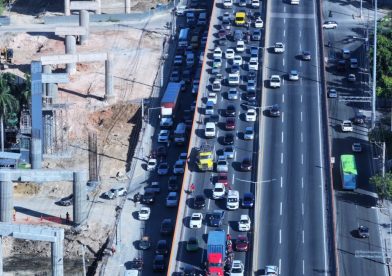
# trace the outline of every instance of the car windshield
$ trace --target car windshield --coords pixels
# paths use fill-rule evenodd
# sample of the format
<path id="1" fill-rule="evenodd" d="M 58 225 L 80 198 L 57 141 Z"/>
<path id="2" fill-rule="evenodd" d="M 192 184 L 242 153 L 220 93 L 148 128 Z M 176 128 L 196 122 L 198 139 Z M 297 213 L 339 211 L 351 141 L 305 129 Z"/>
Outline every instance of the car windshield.
<path id="1" fill-rule="evenodd" d="M 219 188 L 215 188 L 215 191 L 218 192 L 223 192 L 223 188 L 217 187 Z"/>
<path id="2" fill-rule="evenodd" d="M 233 203 L 231 202 L 236 202 L 239 201 L 235 198 L 228 198 L 227 201 Z"/>
<path id="3" fill-rule="evenodd" d="M 232 271 L 232 273 L 241 273 L 242 271 L 242 269 L 240 268 L 233 268 Z"/>

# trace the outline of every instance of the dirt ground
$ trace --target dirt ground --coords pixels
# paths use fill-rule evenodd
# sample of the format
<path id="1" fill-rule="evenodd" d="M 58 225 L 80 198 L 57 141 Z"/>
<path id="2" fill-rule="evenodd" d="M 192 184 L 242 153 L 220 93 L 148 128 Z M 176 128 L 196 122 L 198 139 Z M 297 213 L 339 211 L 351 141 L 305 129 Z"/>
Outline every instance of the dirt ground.
<path id="1" fill-rule="evenodd" d="M 81 234 L 76 235 L 71 232 L 70 226 L 58 222 L 59 217 L 63 222 L 66 212 L 72 213 L 72 206 L 65 207 L 57 206 L 54 202 L 72 193 L 72 184 L 66 182 L 46 183 L 40 186 L 33 183 L 15 185 L 14 202 L 16 211 L 15 222 L 65 228 L 66 234 L 64 246 L 65 265 L 69 275 L 77 275 L 70 267 L 81 267 L 81 244 L 87 244 L 86 255 L 90 265 L 95 254 L 101 249 L 110 231 L 114 218 L 117 201 L 100 199 L 100 194 L 113 187 L 123 187 L 125 183 L 125 175 L 130 136 L 135 123 L 135 115 L 140 107 L 138 103 L 143 98 L 148 98 L 151 92 L 154 79 L 159 66 L 163 42 L 167 34 L 155 21 L 154 27 L 145 26 L 152 32 L 131 28 L 107 30 L 90 33 L 88 45 L 77 46 L 77 53 L 92 52 L 106 52 L 110 51 L 114 53 L 114 83 L 115 101 L 110 103 L 104 101 L 104 62 L 97 62 L 78 64 L 76 74 L 70 76 L 70 83 L 59 85 L 58 103 L 66 104 L 67 108 L 62 111 L 63 116 L 62 128 L 68 144 L 67 153 L 71 158 L 60 158 L 44 159 L 43 168 L 88 169 L 88 132 L 95 132 L 97 136 L 101 185 L 88 203 L 89 219 Z M 25 73 L 29 73 L 30 63 L 45 55 L 65 54 L 64 38 L 51 35 L 25 33 L 15 34 L 8 33 L 0 38 L 0 47 L 14 48 L 14 64 L 4 71 L 23 78 Z M 50 263 L 50 247 L 48 243 L 17 240 L 5 237 L 3 245 L 3 253 L 6 258 L 4 262 L 6 268 L 18 267 L 19 273 L 10 270 L 4 275 L 31 275 L 40 271 L 39 267 Z M 63 10 L 63 1 L 40 0 L 16 0 L 11 12 L 12 24 L 24 24 L 34 22 L 40 14 L 51 15 L 61 14 Z M 114 13 L 121 6 L 122 0 L 102 0 L 103 13 Z M 156 0 L 132 1 L 133 10 L 142 10 L 156 4 Z M 26 267 L 22 264 L 26 262 L 24 255 L 34 259 L 36 267 Z M 65 66 L 56 66 L 51 69 L 59 73 Z"/>

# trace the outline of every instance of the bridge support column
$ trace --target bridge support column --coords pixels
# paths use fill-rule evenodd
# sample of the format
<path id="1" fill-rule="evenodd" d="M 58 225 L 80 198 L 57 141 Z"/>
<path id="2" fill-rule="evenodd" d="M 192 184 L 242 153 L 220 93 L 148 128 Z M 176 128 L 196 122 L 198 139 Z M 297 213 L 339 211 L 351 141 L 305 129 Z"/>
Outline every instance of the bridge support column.
<path id="1" fill-rule="evenodd" d="M 66 54 L 76 54 L 76 40 L 75 36 L 69 35 L 67 35 L 66 38 L 65 49 Z M 72 74 L 74 74 L 76 71 L 76 64 L 74 63 L 69 63 L 66 65 L 67 73 Z"/>
<path id="2" fill-rule="evenodd" d="M 13 184 L 11 180 L 11 176 L 10 173 L 4 172 L 0 172 L 0 221 L 3 222 L 8 222 L 8 223 L 12 222 L 13 202 Z"/>
<path id="3" fill-rule="evenodd" d="M 73 202 L 74 200 L 73 209 L 73 217 L 74 215 L 73 221 L 75 225 L 79 225 L 83 223 L 85 220 L 87 215 L 86 208 L 86 200 L 87 196 L 86 187 L 88 176 L 87 178 L 87 174 L 84 170 L 79 172 L 74 172 L 73 177 L 74 177 L 73 182 Z"/>
<path id="4" fill-rule="evenodd" d="M 105 62 L 105 100 L 110 101 L 115 97 L 113 89 L 113 55 L 112 53 L 108 53 L 108 57 L 106 61 Z"/>
<path id="5" fill-rule="evenodd" d="M 79 16 L 79 24 L 80 26 L 85 28 L 87 33 L 86 35 L 81 35 L 80 38 L 80 43 L 81 45 L 85 45 L 87 42 L 89 34 L 89 12 L 86 10 L 81 10 Z"/>
<path id="6" fill-rule="evenodd" d="M 53 275 L 58 276 L 62 276 L 64 275 L 63 266 L 63 258 L 64 260 L 63 253 L 63 249 L 64 251 L 63 245 L 64 235 L 64 231 L 59 231 L 55 234 L 60 236 L 56 236 L 56 240 L 55 242 L 51 242 L 51 257 L 52 271 Z"/>

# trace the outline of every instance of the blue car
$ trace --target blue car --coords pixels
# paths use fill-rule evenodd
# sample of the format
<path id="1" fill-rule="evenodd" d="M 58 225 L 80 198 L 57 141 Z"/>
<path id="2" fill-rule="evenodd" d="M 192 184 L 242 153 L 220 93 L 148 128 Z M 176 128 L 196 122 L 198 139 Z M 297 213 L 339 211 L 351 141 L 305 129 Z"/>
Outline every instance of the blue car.
<path id="1" fill-rule="evenodd" d="M 242 201 L 242 207 L 245 208 L 253 208 L 254 204 L 254 195 L 252 193 L 248 192 L 246 193 L 244 193 Z"/>

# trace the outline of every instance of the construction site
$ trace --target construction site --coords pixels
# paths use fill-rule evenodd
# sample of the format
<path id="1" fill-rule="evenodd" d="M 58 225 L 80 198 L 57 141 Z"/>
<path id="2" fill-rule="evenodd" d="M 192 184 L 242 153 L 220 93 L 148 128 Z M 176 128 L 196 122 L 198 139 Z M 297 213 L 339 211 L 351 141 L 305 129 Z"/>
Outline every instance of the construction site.
<path id="1" fill-rule="evenodd" d="M 25 159 L 34 146 L 34 111 L 27 107 L 21 109 L 17 143 L 21 149 L 22 162 L 40 170 L 44 176 L 46 170 L 66 170 L 70 172 L 87 172 L 88 187 L 82 217 L 74 217 L 76 208 L 72 202 L 72 196 L 76 197 L 75 192 L 75 175 L 73 185 L 68 175 L 62 181 L 55 177 L 43 181 L 23 176 L 12 182 L 13 206 L 11 222 L 18 225 L 47 226 L 64 229 L 63 255 L 64 275 L 98 275 L 100 262 L 106 251 L 112 235 L 121 197 L 109 200 L 102 195 L 111 189 L 126 188 L 134 151 L 139 138 L 142 121 L 142 99 L 150 98 L 159 80 L 160 67 L 164 58 L 164 45 L 170 38 L 171 30 L 165 26 L 171 18 L 170 11 L 152 14 L 138 22 L 105 22 L 101 25 L 90 21 L 87 35 L 82 25 L 47 31 L 6 32 L 1 34 L 0 45 L 2 52 L 2 73 L 11 73 L 19 84 L 26 82 L 26 75 L 32 75 L 33 61 L 42 62 L 42 111 L 42 129 L 39 134 L 43 160 L 34 166 L 34 159 Z M 3 275 L 52 275 L 51 243 L 47 242 L 2 236 Z M 11 17 L 11 26 L 23 28 L 32 24 L 41 24 L 45 17 L 63 17 L 66 13 L 64 1 L 39 0 L 13 1 L 11 9 L 6 10 L 3 15 Z M 125 13 L 124 0 L 108 0 L 101 3 L 100 14 L 112 14 Z M 160 3 L 167 5 L 167 1 L 141 0 L 131 2 L 130 12 L 146 12 Z M 79 58 L 73 63 L 65 59 L 61 62 L 53 62 L 53 57 L 62 58 L 69 53 Z M 79 16 L 83 11 L 75 10 L 71 14 Z M 34 87 L 32 92 L 34 105 Z M 68 200 L 71 204 L 63 204 Z"/>

